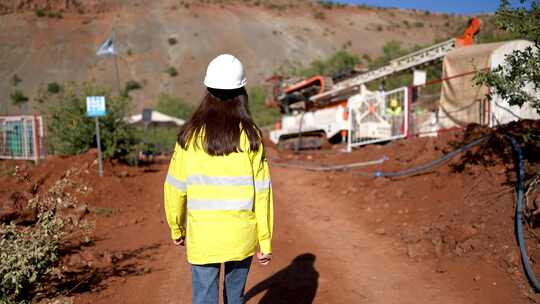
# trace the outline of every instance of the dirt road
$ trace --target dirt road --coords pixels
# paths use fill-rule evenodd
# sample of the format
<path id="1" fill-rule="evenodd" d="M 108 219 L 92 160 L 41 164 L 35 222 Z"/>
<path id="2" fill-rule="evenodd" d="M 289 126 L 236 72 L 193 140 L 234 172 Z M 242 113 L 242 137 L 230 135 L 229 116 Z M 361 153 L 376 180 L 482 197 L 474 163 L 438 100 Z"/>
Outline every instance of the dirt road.
<path id="1" fill-rule="evenodd" d="M 352 197 L 320 185 L 328 177 L 320 173 L 273 167 L 272 174 L 275 197 L 275 212 L 274 259 L 270 266 L 264 267 L 254 263 L 247 285 L 248 303 L 484 303 L 527 303 L 512 279 L 488 263 L 479 263 L 477 259 L 461 259 L 459 264 L 441 272 L 433 259 L 410 259 L 403 244 L 387 231 L 373 229 L 373 222 L 386 219 L 374 219 L 372 210 L 395 207 L 383 206 L 369 195 Z M 120 183 L 117 191 L 106 191 L 97 185 L 95 201 L 108 205 L 115 201 L 115 215 L 101 220 L 96 228 L 96 248 L 105 248 L 113 252 L 123 252 L 131 262 L 115 270 L 118 274 L 104 279 L 94 291 L 79 293 L 74 303 L 191 303 L 190 271 L 182 248 L 174 247 L 169 240 L 162 209 L 162 185 L 167 165 L 160 165 L 152 172 L 121 179 L 112 178 L 107 183 Z M 365 179 L 357 190 L 360 194 L 375 190 L 388 191 L 387 184 Z M 398 225 L 403 223 L 387 223 Z"/>

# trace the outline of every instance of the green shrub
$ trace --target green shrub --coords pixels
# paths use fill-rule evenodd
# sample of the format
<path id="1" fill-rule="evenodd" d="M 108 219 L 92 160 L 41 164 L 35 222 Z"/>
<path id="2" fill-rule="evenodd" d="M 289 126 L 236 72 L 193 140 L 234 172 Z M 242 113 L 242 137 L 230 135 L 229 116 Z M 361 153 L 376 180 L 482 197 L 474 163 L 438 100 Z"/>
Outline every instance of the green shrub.
<path id="1" fill-rule="evenodd" d="M 376 9 L 376 7 L 365 4 L 359 4 L 355 6 L 359 9 L 365 10 L 369 10 Z"/>
<path id="2" fill-rule="evenodd" d="M 334 54 L 329 58 L 325 60 L 316 60 L 312 62 L 309 68 L 298 70 L 295 74 L 306 77 L 311 77 L 317 75 L 332 75 L 337 73 L 341 71 L 352 69 L 356 64 L 360 63 L 360 59 L 355 55 L 348 52 L 344 50 L 340 50 Z"/>
<path id="3" fill-rule="evenodd" d="M 273 10 L 284 11 L 288 8 L 288 5 L 286 4 L 272 3 L 268 3 L 267 2 L 266 7 Z"/>
<path id="4" fill-rule="evenodd" d="M 171 45 L 172 46 L 177 44 L 177 39 L 173 37 L 169 37 L 171 38 L 168 38 L 168 42 L 170 46 Z"/>
<path id="5" fill-rule="evenodd" d="M 410 24 L 408 20 L 403 20 L 403 24 L 404 24 L 406 28 L 410 28 Z"/>
<path id="6" fill-rule="evenodd" d="M 193 113 L 194 109 L 191 105 L 187 104 L 182 98 L 169 95 L 164 93 L 159 95 L 158 99 L 158 103 L 155 109 L 158 111 L 168 115 L 183 119 L 185 119 Z"/>
<path id="7" fill-rule="evenodd" d="M 315 19 L 322 20 L 326 19 L 326 17 L 325 13 L 320 11 L 317 11 L 313 13 L 313 16 Z"/>
<path id="8" fill-rule="evenodd" d="M 326 9 L 333 9 L 336 4 L 337 3 L 335 3 L 331 1 L 328 1 L 321 0 L 317 1 L 319 5 Z"/>
<path id="9" fill-rule="evenodd" d="M 105 96 L 106 100 L 107 115 L 99 118 L 102 147 L 104 157 L 108 159 L 113 158 L 123 160 L 133 151 L 136 140 L 133 127 L 127 124 L 124 119 L 128 114 L 130 99 L 124 96 L 112 96 L 110 91 L 91 83 L 73 84 L 64 86 L 59 94 L 46 94 L 42 97 L 47 108 L 48 133 L 47 144 L 50 152 L 60 155 L 74 155 L 83 153 L 96 146 L 95 122 L 93 118 L 87 117 L 86 112 L 86 96 Z"/>
<path id="10" fill-rule="evenodd" d="M 59 242 L 63 235 L 63 229 L 64 223 L 56 213 L 52 211 L 41 211 L 38 216 L 38 221 L 34 227 L 22 228 L 18 228 L 14 224 L 8 225 L 0 224 L 0 303 L 23 303 L 30 298 L 30 292 L 40 285 L 43 277 L 50 273 L 58 258 L 59 254 Z"/>
<path id="11" fill-rule="evenodd" d="M 46 14 L 44 10 L 39 8 L 35 10 L 35 15 L 38 17 L 45 17 Z"/>
<path id="12" fill-rule="evenodd" d="M 175 67 L 171 66 L 167 68 L 165 72 L 171 76 L 171 77 L 175 77 L 179 74 L 178 73 Z"/>
<path id="13" fill-rule="evenodd" d="M 60 12 L 50 11 L 49 10 L 48 14 L 47 14 L 49 18 L 53 18 L 62 19 L 63 17 L 61 13 Z"/>
<path id="14" fill-rule="evenodd" d="M 419 21 L 418 21 L 414 23 L 414 26 L 418 28 L 420 28 L 424 27 L 424 23 Z"/>
<path id="15" fill-rule="evenodd" d="M 250 111 L 252 115 L 255 122 L 261 127 L 271 125 L 277 120 L 278 120 L 281 115 L 276 108 L 270 108 L 265 105 L 266 94 L 265 89 L 261 87 L 256 86 L 249 89 L 248 93 L 249 97 L 249 103 Z"/>
<path id="16" fill-rule="evenodd" d="M 415 51 L 424 47 L 423 46 L 417 45 L 411 48 L 406 49 L 401 47 L 401 43 L 397 41 L 388 41 L 383 47 L 382 52 L 383 54 L 374 60 L 368 61 L 370 69 L 375 69 L 387 64 L 392 60 L 404 55 Z M 370 82 L 368 85 L 368 89 L 373 90 L 378 90 L 383 85 L 385 90 L 390 90 L 404 86 L 410 85 L 412 82 L 412 73 L 405 71 L 400 73 L 396 73 L 390 76 Z M 442 71 L 442 63 L 440 62 L 425 67 L 428 75 L 428 79 L 440 79 Z"/>
<path id="17" fill-rule="evenodd" d="M 404 55 L 410 51 L 401 48 L 401 42 L 392 40 L 386 43 L 383 47 L 382 51 L 383 55 L 370 62 L 369 67 L 371 69 L 377 68 L 388 64 L 391 60 Z"/>
<path id="18" fill-rule="evenodd" d="M 142 128 L 137 130 L 137 137 L 140 144 L 139 148 L 147 153 L 152 154 L 169 154 L 173 152 L 176 141 L 177 135 L 179 128 L 169 128 L 153 127 L 149 127 L 145 132 Z"/>
<path id="19" fill-rule="evenodd" d="M 371 56 L 368 54 L 363 54 L 362 57 L 363 60 L 369 62 L 373 61 L 372 60 Z"/>
<path id="20" fill-rule="evenodd" d="M 61 88 L 61 86 L 56 82 L 52 82 L 47 85 L 47 92 L 51 93 L 52 94 L 56 94 L 60 92 Z"/>
<path id="21" fill-rule="evenodd" d="M 123 94 L 124 97 L 128 97 L 130 92 L 134 90 L 137 90 L 142 89 L 142 85 L 138 82 L 134 80 L 131 80 L 127 81 L 124 89 L 122 94 Z"/>
<path id="22" fill-rule="evenodd" d="M 14 90 L 10 95 L 10 99 L 12 100 L 12 104 L 15 105 L 20 105 L 24 103 L 28 102 L 29 98 L 26 96 L 24 94 L 21 90 Z"/>

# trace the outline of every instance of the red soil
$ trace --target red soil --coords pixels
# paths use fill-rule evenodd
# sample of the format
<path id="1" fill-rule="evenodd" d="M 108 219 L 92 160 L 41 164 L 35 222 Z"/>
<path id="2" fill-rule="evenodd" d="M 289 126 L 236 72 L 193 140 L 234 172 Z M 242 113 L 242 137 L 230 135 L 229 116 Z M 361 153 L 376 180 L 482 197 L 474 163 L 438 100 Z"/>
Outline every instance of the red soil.
<path id="1" fill-rule="evenodd" d="M 513 165 L 500 162 L 487 166 L 471 164 L 458 173 L 449 164 L 458 164 L 467 159 L 459 157 L 429 173 L 410 177 L 392 179 L 363 177 L 356 173 L 378 170 L 397 170 L 428 162 L 452 150 L 448 142 L 464 140 L 458 131 L 436 138 L 413 139 L 361 148 L 349 154 L 334 150 L 295 154 L 278 152 L 270 146 L 268 154 L 274 164 L 289 161 L 324 164 L 348 163 L 377 159 L 385 155 L 390 159 L 383 164 L 342 172 L 311 172 L 272 165 L 272 176 L 275 195 L 275 213 L 274 259 L 268 267 L 253 264 L 247 287 L 249 303 L 529 303 L 538 299 L 531 291 L 523 275 L 514 234 L 513 218 L 514 206 L 512 176 Z M 8 197 L 15 190 L 26 194 L 33 184 L 42 179 L 41 192 L 71 168 L 79 169 L 73 179 L 91 189 L 86 195 L 79 195 L 79 204 L 87 203 L 89 212 L 83 218 L 95 222 L 94 241 L 68 251 L 62 261 L 71 276 L 64 287 L 66 297 L 74 297 L 74 303 L 190 303 L 190 271 L 182 248 L 175 247 L 170 240 L 162 209 L 162 186 L 167 167 L 167 160 L 143 169 L 107 164 L 104 178 L 97 178 L 93 152 L 74 158 L 49 158 L 37 166 L 22 166 L 18 175 L 25 178 L 1 177 L 0 197 Z M 0 162 L 0 167 L 8 168 L 9 162 Z M 315 260 L 309 260 L 307 253 L 314 255 Z"/>

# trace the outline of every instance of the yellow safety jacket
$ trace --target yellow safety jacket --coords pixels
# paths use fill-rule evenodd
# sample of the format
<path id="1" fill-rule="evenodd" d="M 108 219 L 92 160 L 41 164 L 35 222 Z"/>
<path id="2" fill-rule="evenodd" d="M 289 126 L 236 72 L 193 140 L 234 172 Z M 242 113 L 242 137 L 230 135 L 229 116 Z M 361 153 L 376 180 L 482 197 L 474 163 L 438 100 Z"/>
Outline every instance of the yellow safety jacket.
<path id="1" fill-rule="evenodd" d="M 388 107 L 386 111 L 388 115 L 393 116 L 400 116 L 402 112 L 402 111 L 401 107 L 397 107 L 393 108 L 392 107 Z"/>
<path id="2" fill-rule="evenodd" d="M 258 244 L 262 253 L 271 253 L 271 243 L 273 224 L 273 200 L 269 170 L 262 144 L 257 152 L 250 151 L 247 135 L 242 133 L 240 146 L 243 152 L 232 153 L 226 156 L 211 156 L 201 148 L 196 149 L 192 143 L 185 151 L 177 143 L 169 168 L 164 187 L 164 203 L 167 220 L 173 241 L 184 236 L 186 240 L 188 262 L 197 265 L 242 260 L 254 254 Z"/>

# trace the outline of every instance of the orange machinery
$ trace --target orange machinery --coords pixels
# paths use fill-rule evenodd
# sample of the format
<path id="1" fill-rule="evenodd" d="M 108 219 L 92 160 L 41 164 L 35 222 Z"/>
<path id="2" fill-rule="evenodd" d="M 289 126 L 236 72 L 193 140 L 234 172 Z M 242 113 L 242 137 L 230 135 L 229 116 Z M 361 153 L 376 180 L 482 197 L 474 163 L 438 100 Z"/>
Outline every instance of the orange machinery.
<path id="1" fill-rule="evenodd" d="M 357 88 L 353 87 L 349 90 L 344 90 L 340 96 L 336 96 L 323 102 L 316 102 L 310 101 L 310 97 L 316 95 L 320 94 L 331 89 L 333 85 L 333 81 L 330 77 L 320 76 L 316 76 L 290 84 L 286 82 L 282 76 L 273 76 L 267 80 L 270 91 L 265 102 L 268 107 L 278 107 L 283 114 L 288 114 L 294 109 L 306 111 L 316 108 L 325 107 L 333 105 L 338 105 L 345 100 L 350 95 L 352 95 Z M 467 46 L 474 44 L 474 38 L 480 30 L 481 22 L 477 17 L 473 17 L 468 21 L 468 26 L 461 37 L 455 37 L 455 47 Z"/>

